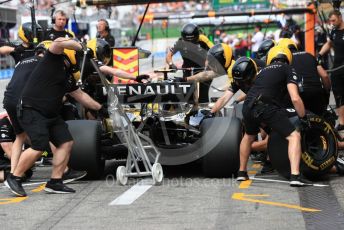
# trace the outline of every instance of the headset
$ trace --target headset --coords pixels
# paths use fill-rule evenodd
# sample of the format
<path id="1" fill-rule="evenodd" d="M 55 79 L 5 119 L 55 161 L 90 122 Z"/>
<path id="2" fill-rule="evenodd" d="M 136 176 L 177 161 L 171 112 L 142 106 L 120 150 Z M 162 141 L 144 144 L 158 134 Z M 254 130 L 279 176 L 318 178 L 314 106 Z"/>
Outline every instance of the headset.
<path id="1" fill-rule="evenodd" d="M 63 10 L 58 10 L 54 12 L 51 23 L 54 24 L 55 24 L 56 15 L 58 14 L 62 14 L 61 15 L 66 17 L 66 25 L 68 25 L 69 19 L 66 14 Z"/>
<path id="2" fill-rule="evenodd" d="M 100 21 L 105 22 L 105 30 L 108 32 L 110 32 L 110 29 L 108 21 L 104 19 L 99 19 L 98 22 L 102 22 Z M 98 26 L 97 24 L 97 28 L 98 30 Z"/>

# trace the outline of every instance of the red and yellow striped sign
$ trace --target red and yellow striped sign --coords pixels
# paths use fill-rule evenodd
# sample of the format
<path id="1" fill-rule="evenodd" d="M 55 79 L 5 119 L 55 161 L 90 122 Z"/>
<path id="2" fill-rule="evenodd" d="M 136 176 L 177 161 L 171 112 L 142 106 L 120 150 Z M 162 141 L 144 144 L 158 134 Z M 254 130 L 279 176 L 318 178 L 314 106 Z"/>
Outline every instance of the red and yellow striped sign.
<path id="1" fill-rule="evenodd" d="M 119 69 L 120 69 L 134 76 L 138 76 L 139 74 L 139 63 L 138 48 L 134 47 L 127 47 L 123 48 L 114 48 L 113 51 L 113 67 Z M 120 84 L 127 83 L 136 83 L 135 81 L 126 79 L 119 78 L 115 76 L 114 75 L 113 82 L 113 83 L 117 84 L 122 83 Z"/>

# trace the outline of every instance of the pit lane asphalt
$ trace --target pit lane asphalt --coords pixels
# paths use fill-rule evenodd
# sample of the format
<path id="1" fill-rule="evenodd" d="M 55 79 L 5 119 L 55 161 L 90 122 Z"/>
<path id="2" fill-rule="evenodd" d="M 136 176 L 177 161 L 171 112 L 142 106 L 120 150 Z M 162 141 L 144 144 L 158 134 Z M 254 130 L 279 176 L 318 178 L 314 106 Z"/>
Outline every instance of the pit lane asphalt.
<path id="1" fill-rule="evenodd" d="M 0 220 L 2 229 L 141 229 L 291 229 L 311 229 L 305 224 L 304 213 L 308 215 L 318 215 L 318 211 L 301 211 L 299 193 L 300 189 L 291 187 L 287 184 L 261 181 L 253 181 L 251 185 L 247 187 L 230 178 L 224 179 L 217 179 L 203 178 L 198 164 L 165 168 L 165 178 L 161 186 L 153 186 L 141 196 L 129 205 L 108 205 L 114 200 L 131 188 L 139 181 L 131 179 L 128 186 L 117 185 L 113 180 L 118 163 L 113 161 L 107 163 L 107 179 L 95 181 L 81 180 L 68 185 L 78 191 L 74 194 L 46 194 L 39 185 L 25 186 L 28 196 L 26 200 L 5 204 L 4 202 L 14 198 L 8 189 L 0 185 Z M 343 183 L 343 177 L 329 176 L 329 182 L 341 206 L 344 206 Z M 51 167 L 37 167 L 31 182 L 44 181 L 48 179 Z M 281 179 L 274 173 L 263 176 L 257 173 L 256 177 L 268 179 Z M 250 163 L 251 171 L 260 171 L 260 165 Z M 252 198 L 256 202 L 249 202 Z M 306 208 L 315 208 L 311 206 Z"/>

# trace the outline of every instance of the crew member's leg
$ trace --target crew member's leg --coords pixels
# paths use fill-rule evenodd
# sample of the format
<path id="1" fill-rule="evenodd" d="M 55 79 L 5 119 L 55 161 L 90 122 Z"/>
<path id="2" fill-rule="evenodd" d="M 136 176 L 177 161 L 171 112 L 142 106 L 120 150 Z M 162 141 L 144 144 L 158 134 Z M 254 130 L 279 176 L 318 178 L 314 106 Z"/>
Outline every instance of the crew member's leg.
<path id="1" fill-rule="evenodd" d="M 288 141 L 288 155 L 290 163 L 291 169 L 291 174 L 294 175 L 299 175 L 300 173 L 299 168 L 301 156 L 301 137 L 299 132 L 298 131 L 294 131 L 286 138 Z"/>
<path id="2" fill-rule="evenodd" d="M 22 153 L 20 157 L 17 165 L 15 170 L 13 171 L 13 175 L 17 177 L 22 177 L 27 170 L 32 167 L 32 166 L 41 155 L 43 151 L 39 150 L 36 150 L 32 148 L 28 148 Z"/>
<path id="3" fill-rule="evenodd" d="M 73 141 L 70 141 L 62 144 L 55 150 L 53 160 L 53 166 L 51 178 L 62 178 L 62 176 L 68 163 L 72 146 L 73 145 Z"/>
<path id="4" fill-rule="evenodd" d="M 25 133 L 18 120 L 17 113 L 17 109 L 16 104 L 9 103 L 5 103 L 4 106 L 10 118 L 13 129 L 16 136 L 13 144 L 10 158 L 11 160 L 11 173 L 13 173 L 18 163 L 20 155 L 21 155 L 22 151 L 23 145 L 27 138 L 27 134 Z"/>
<path id="5" fill-rule="evenodd" d="M 252 112 L 250 107 L 245 104 L 244 103 L 243 109 L 243 113 L 245 128 L 245 134 L 240 144 L 240 166 L 239 171 L 237 177 L 237 181 L 244 181 L 249 179 L 248 175 L 247 174 L 247 164 L 249 156 L 251 152 L 252 147 L 251 146 L 254 141 L 255 141 L 256 137 L 256 136 L 259 132 L 259 125 L 254 119 L 251 114 Z"/>
<path id="6" fill-rule="evenodd" d="M 11 173 L 13 173 L 18 163 L 21 153 L 22 153 L 23 145 L 24 144 L 26 139 L 27 139 L 27 136 L 25 132 L 22 133 L 17 135 L 16 134 L 16 138 L 12 146 L 11 163 Z"/>
<path id="7" fill-rule="evenodd" d="M 56 147 L 55 151 L 53 155 L 53 167 L 50 181 L 48 181 L 45 187 L 45 191 L 52 193 L 74 193 L 74 190 L 64 185 L 62 180 L 63 174 L 67 166 L 69 159 L 73 143 L 73 139 L 69 131 L 66 123 L 59 116 L 53 123 L 49 131 L 51 139 L 52 144 Z"/>
<path id="8" fill-rule="evenodd" d="M 81 171 L 75 170 L 66 166 L 62 177 L 63 183 L 66 184 L 71 182 L 74 181 L 84 178 L 87 174 L 87 172 L 85 171 Z M 54 155 L 56 154 L 56 149 L 57 149 L 51 142 L 50 145 L 51 150 Z"/>
<path id="9" fill-rule="evenodd" d="M 255 135 L 250 135 L 246 133 L 245 134 L 240 144 L 240 171 L 247 171 L 247 164 L 249 156 L 251 152 L 251 146 L 252 144 L 255 140 Z"/>
<path id="10" fill-rule="evenodd" d="M 22 117 L 20 117 L 20 121 L 21 125 L 25 131 L 28 135 L 31 141 L 31 147 L 27 149 L 22 153 L 20 157 L 17 165 L 12 175 L 8 177 L 5 183 L 10 189 L 12 192 L 18 196 L 26 196 L 26 193 L 22 186 L 22 177 L 26 171 L 30 168 L 41 155 L 43 151 L 49 147 L 49 132 L 48 128 L 49 120 L 36 111 L 29 109 L 24 109 L 22 112 Z"/>
<path id="11" fill-rule="evenodd" d="M 267 124 L 267 126 L 278 133 L 283 137 L 285 137 L 288 141 L 288 155 L 290 163 L 291 171 L 290 182 L 290 186 L 304 186 L 312 182 L 307 180 L 300 175 L 300 169 L 299 169 L 301 157 L 301 137 L 300 133 L 296 130 L 294 125 L 290 122 L 288 117 L 286 113 L 283 109 L 277 108 L 270 108 L 263 114 L 263 122 Z"/>

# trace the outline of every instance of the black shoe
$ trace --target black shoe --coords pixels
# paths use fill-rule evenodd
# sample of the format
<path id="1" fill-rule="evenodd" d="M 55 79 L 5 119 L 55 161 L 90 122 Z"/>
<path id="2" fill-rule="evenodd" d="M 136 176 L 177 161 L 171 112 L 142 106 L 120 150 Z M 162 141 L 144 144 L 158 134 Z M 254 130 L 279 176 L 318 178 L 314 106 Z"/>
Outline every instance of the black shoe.
<path id="1" fill-rule="evenodd" d="M 75 190 L 70 188 L 63 184 L 63 182 L 53 183 L 50 182 L 52 181 L 48 181 L 44 189 L 45 191 L 49 193 L 62 194 L 75 193 Z"/>
<path id="2" fill-rule="evenodd" d="M 338 157 L 335 163 L 335 167 L 338 174 L 340 175 L 344 175 L 344 159 L 340 157 Z"/>
<path id="3" fill-rule="evenodd" d="M 267 157 L 265 153 L 263 152 L 252 152 L 250 156 L 251 160 L 255 162 L 256 163 L 264 162 L 265 161 Z"/>
<path id="4" fill-rule="evenodd" d="M 70 183 L 70 182 L 78 180 L 86 176 L 87 174 L 87 172 L 85 171 L 80 171 L 74 170 L 70 168 L 69 168 L 67 172 L 64 173 L 62 179 L 64 184 Z"/>
<path id="5" fill-rule="evenodd" d="M 248 175 L 246 171 L 239 171 L 237 175 L 237 181 L 244 181 L 249 180 L 249 179 Z"/>
<path id="6" fill-rule="evenodd" d="M 7 178 L 5 182 L 4 183 L 10 190 L 11 192 L 17 196 L 22 197 L 28 196 L 27 195 L 25 191 L 22 186 L 21 177 L 16 177 L 11 174 L 10 174 Z"/>
<path id="7" fill-rule="evenodd" d="M 313 182 L 310 181 L 306 179 L 301 175 L 299 174 L 300 175 L 295 175 L 291 174 L 290 179 L 290 186 L 293 187 L 298 187 L 309 186 L 313 185 Z"/>
<path id="8" fill-rule="evenodd" d="M 262 169 L 261 170 L 261 174 L 263 174 L 270 173 L 274 171 L 274 169 L 270 161 L 266 160 L 263 165 Z"/>

